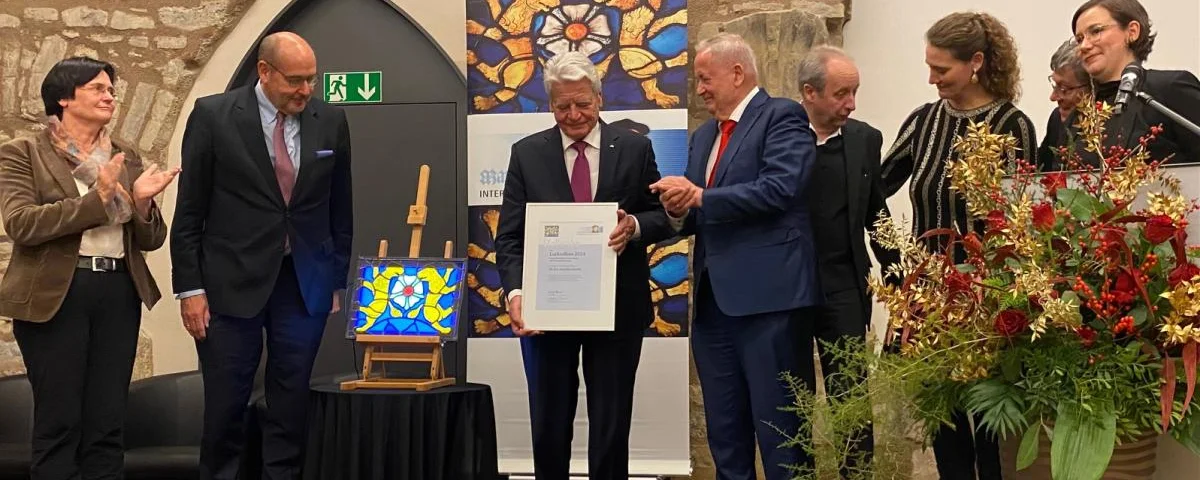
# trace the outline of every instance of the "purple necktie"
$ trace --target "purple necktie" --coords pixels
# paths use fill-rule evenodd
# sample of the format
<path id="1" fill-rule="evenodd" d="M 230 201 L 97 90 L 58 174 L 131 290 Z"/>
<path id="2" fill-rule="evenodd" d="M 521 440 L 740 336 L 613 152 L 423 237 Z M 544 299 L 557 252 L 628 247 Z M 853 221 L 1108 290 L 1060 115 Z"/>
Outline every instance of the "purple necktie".
<path id="1" fill-rule="evenodd" d="M 273 136 L 273 147 L 275 154 L 274 168 L 276 178 L 280 188 L 285 206 L 289 204 L 292 195 L 295 182 L 295 169 L 290 159 L 285 140 L 284 126 L 287 118 L 283 112 L 278 111 Z M 290 239 L 285 233 L 285 243 L 284 248 L 285 254 L 290 253 Z"/>
<path id="2" fill-rule="evenodd" d="M 283 198 L 285 204 L 289 205 L 295 181 L 295 176 L 294 167 L 290 159 L 285 140 L 284 126 L 286 122 L 286 115 L 282 112 L 278 112 L 275 125 L 273 139 L 273 146 L 275 154 L 275 160 L 274 165 L 275 173 Z"/>
<path id="3" fill-rule="evenodd" d="M 590 170 L 588 161 L 585 154 L 587 144 L 582 141 L 578 141 L 570 146 L 578 152 L 574 162 L 571 177 L 571 186 L 575 202 L 591 202 L 593 201 L 590 183 Z"/>

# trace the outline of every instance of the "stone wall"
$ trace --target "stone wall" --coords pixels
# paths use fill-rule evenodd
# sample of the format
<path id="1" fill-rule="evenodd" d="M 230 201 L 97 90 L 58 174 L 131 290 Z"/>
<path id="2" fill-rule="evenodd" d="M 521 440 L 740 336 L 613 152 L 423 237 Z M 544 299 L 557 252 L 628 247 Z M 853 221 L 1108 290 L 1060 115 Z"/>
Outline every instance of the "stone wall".
<path id="1" fill-rule="evenodd" d="M 799 99 L 799 89 L 796 83 L 796 72 L 799 61 L 811 46 L 821 44 L 841 45 L 844 24 L 850 19 L 851 0 L 689 0 L 689 42 L 692 46 L 697 41 L 725 31 L 742 35 L 756 51 L 760 84 L 772 95 Z M 694 89 L 689 105 L 689 126 L 692 130 L 709 117 L 701 101 L 695 96 Z"/>
<path id="2" fill-rule="evenodd" d="M 43 77 L 57 61 L 70 56 L 85 55 L 111 62 L 117 67 L 117 112 L 109 128 L 115 137 L 135 146 L 147 160 L 162 164 L 182 102 L 191 88 L 194 77 L 210 56 L 215 45 L 238 19 L 252 0 L 127 0 L 117 2 L 84 2 L 77 0 L 40 0 L 36 2 L 0 1 L 0 142 L 43 129 L 44 108 L 39 92 Z M 0 376 L 22 373 L 24 369 L 7 320 L 0 320 Z M 140 378 L 151 375 L 151 339 L 142 332 L 134 377 Z M 11 241 L 0 228 L 0 276 L 5 271 L 11 254 Z M 170 279 L 159 279 L 160 285 Z"/>

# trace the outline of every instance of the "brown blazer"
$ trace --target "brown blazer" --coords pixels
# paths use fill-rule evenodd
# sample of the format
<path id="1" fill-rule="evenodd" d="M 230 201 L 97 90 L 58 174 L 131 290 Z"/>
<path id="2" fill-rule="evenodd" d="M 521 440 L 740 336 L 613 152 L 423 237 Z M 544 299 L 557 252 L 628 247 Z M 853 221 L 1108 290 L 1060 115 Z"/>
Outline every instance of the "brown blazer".
<path id="1" fill-rule="evenodd" d="M 107 222 L 104 205 L 95 189 L 80 197 L 67 160 L 51 144 L 49 134 L 44 131 L 37 135 L 16 139 L 0 146 L 0 211 L 5 231 L 14 243 L 10 264 L 0 283 L 0 316 L 39 323 L 49 321 L 62 305 L 75 271 L 83 232 Z M 132 219 L 123 226 L 126 265 L 140 299 L 149 309 L 161 298 L 161 294 L 147 266 L 142 252 L 158 249 L 165 241 L 167 229 L 158 206 L 153 204 L 149 219 L 143 219 L 135 212 Z M 126 153 L 126 167 L 121 182 L 128 187 L 143 171 L 142 161 L 135 151 L 114 141 L 114 150 Z"/>

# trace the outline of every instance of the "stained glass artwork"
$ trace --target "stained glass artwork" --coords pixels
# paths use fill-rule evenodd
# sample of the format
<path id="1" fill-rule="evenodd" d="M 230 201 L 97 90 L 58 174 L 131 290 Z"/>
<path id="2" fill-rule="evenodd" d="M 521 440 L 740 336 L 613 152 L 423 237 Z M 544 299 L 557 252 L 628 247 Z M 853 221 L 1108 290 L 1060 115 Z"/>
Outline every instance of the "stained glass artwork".
<path id="1" fill-rule="evenodd" d="M 499 206 L 469 207 L 469 233 L 467 286 L 469 290 L 468 313 L 471 323 L 471 336 L 482 337 L 513 337 L 509 318 L 503 299 L 504 292 L 499 270 L 496 264 L 495 240 L 499 216 Z"/>
<path id="2" fill-rule="evenodd" d="M 542 67 L 549 58 L 566 51 L 579 51 L 587 54 L 596 65 L 601 77 L 605 110 L 630 110 L 686 108 L 687 88 L 687 9 L 685 0 L 466 0 L 467 8 L 469 113 L 517 113 L 547 111 L 547 96 L 543 84 Z"/>
<path id="3" fill-rule="evenodd" d="M 654 313 L 654 318 L 647 332 L 647 336 L 659 336 L 663 337 L 686 336 L 689 322 L 689 290 L 690 292 L 688 250 L 689 244 L 687 238 L 678 238 L 653 245 L 648 249 L 651 297 Z"/>
<path id="4" fill-rule="evenodd" d="M 503 299 L 506 294 L 501 283 L 499 271 L 495 263 L 495 238 L 499 217 L 499 206 L 471 206 L 470 210 L 467 279 L 468 297 L 467 306 L 470 323 L 470 335 L 476 337 L 513 337 Z M 689 244 L 687 238 L 677 238 L 647 247 L 650 269 L 650 293 L 653 304 L 654 318 L 645 336 L 658 337 L 679 337 L 688 335 L 687 327 L 690 313 L 689 296 L 690 287 L 688 267 Z"/>
<path id="5" fill-rule="evenodd" d="M 456 340 L 464 293 L 466 260 L 443 259 L 373 258 L 365 257 L 360 259 L 358 285 L 352 296 L 351 327 L 354 334 L 383 335 L 434 336 Z"/>

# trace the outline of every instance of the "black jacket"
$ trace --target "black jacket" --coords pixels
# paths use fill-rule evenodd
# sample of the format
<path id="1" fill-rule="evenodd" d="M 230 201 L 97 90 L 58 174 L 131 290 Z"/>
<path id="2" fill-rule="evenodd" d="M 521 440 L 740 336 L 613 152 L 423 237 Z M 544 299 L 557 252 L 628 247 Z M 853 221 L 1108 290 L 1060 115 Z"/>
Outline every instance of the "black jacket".
<path id="1" fill-rule="evenodd" d="M 267 149 L 253 83 L 231 91 L 198 99 L 190 115 L 182 143 L 182 162 L 177 203 L 170 237 L 174 292 L 181 293 L 204 288 L 212 312 L 238 317 L 252 317 L 263 309 L 272 291 L 284 257 L 285 235 L 289 240 L 300 289 L 310 315 L 330 311 L 333 291 L 346 288 L 353 229 L 350 134 L 344 111 L 312 98 L 300 116 L 300 165 L 290 204 L 285 205 Z"/>

